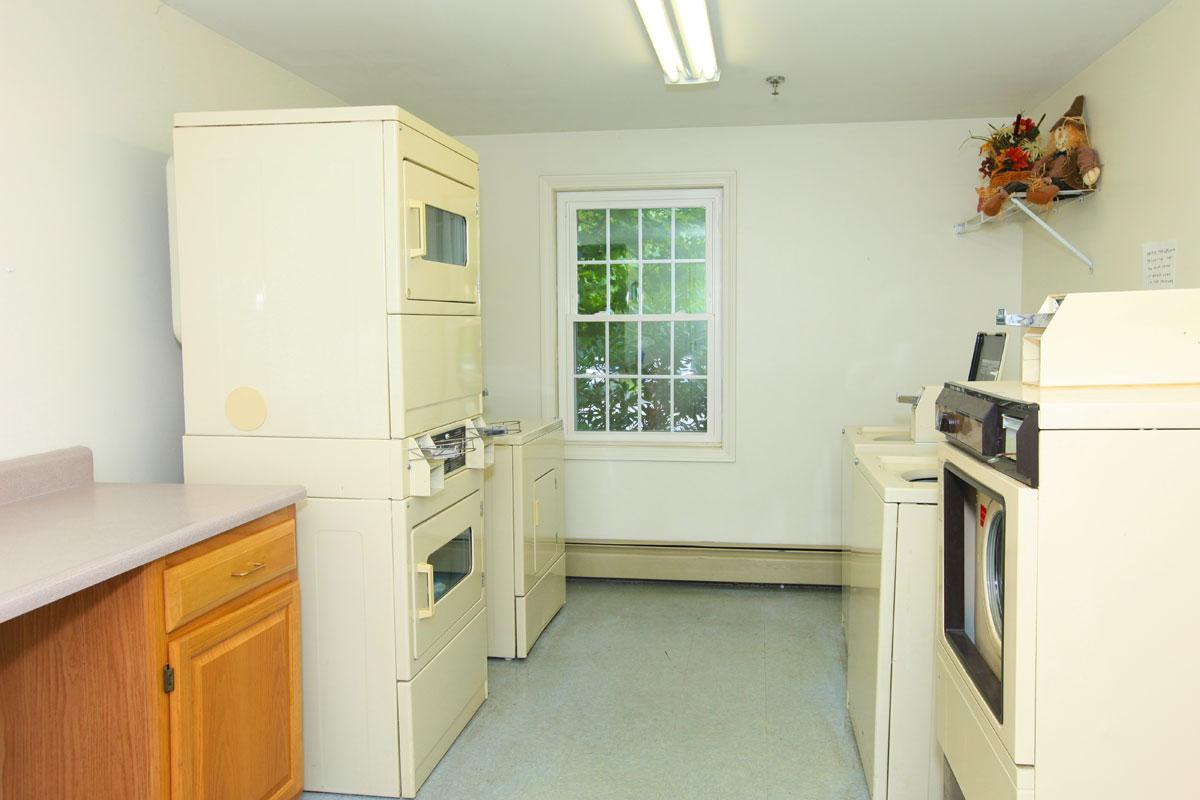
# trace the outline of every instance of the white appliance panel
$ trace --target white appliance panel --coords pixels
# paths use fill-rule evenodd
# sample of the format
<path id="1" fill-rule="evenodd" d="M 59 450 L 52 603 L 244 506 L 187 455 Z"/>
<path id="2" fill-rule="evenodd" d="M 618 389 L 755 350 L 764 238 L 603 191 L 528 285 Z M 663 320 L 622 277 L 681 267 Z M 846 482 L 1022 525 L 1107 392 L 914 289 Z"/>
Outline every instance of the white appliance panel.
<path id="1" fill-rule="evenodd" d="M 176 129 L 175 169 L 186 432 L 190 434 L 366 438 L 387 436 L 388 382 L 383 238 L 384 202 L 380 179 L 382 138 L 379 123 L 357 123 Z"/>
<path id="2" fill-rule="evenodd" d="M 391 368 L 391 434 L 393 438 L 410 436 L 481 414 L 483 389 L 481 319 L 477 316 L 390 315 L 387 320 Z"/>

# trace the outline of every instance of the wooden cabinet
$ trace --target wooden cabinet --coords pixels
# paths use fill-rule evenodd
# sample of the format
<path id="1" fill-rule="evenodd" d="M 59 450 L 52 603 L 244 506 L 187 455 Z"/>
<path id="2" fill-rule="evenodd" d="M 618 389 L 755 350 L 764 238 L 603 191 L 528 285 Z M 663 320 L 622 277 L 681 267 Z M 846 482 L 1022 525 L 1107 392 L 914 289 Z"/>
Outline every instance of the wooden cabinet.
<path id="1" fill-rule="evenodd" d="M 189 556 L 189 549 L 179 556 L 169 558 L 164 573 L 165 610 L 167 631 L 171 631 L 213 609 L 280 576 L 295 570 L 297 564 L 294 520 L 288 519 L 248 535 L 231 537 L 230 541 L 215 549 Z"/>
<path id="2" fill-rule="evenodd" d="M 73 800 L 80 797 L 109 800 L 291 800 L 302 790 L 299 587 L 296 574 L 294 508 L 288 507 L 0 625 L 0 797 L 4 800 Z"/>
<path id="3" fill-rule="evenodd" d="M 181 800 L 197 798 L 268 798 L 274 800 L 294 797 L 300 790 L 301 739 L 300 735 L 299 590 L 294 582 L 173 639 L 169 646 L 170 665 L 176 683 L 170 697 L 172 797 Z"/>

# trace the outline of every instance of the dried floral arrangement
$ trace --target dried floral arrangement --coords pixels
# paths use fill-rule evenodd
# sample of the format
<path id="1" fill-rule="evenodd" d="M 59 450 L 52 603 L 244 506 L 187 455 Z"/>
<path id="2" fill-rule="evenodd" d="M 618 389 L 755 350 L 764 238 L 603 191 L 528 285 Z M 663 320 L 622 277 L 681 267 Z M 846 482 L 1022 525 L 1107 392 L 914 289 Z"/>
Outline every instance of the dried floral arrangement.
<path id="1" fill-rule="evenodd" d="M 1032 166 L 1043 154 L 1040 127 L 1045 117 L 1035 121 L 1018 113 L 1013 122 L 1000 127 L 989 125 L 990 135 L 972 134 L 967 141 L 981 141 L 979 151 L 981 158 L 980 173 L 985 182 L 984 186 L 977 189 L 978 197 L 977 210 L 993 215 L 998 212 L 1007 196 L 1005 188 L 1016 184 L 1028 184 L 1032 178 Z M 1022 185 L 1019 190 L 1026 188 Z"/>
<path id="2" fill-rule="evenodd" d="M 969 139 L 982 142 L 979 150 L 982 157 L 980 172 L 982 177 L 990 181 L 993 177 L 1008 172 L 1018 172 L 1028 170 L 1031 166 L 1042 154 L 1040 125 L 1044 120 L 1044 116 L 1035 123 L 1032 119 L 1018 114 L 1012 123 L 1000 127 L 990 126 L 991 134 L 987 136 L 973 134 Z"/>
<path id="3" fill-rule="evenodd" d="M 971 135 L 967 141 L 980 141 L 980 171 L 985 184 L 977 189 L 977 210 L 990 217 L 998 214 L 1012 193 L 1025 192 L 1025 201 L 1030 204 L 1049 206 L 1062 191 L 1091 191 L 1096 188 L 1102 171 L 1098 153 L 1091 145 L 1084 113 L 1085 96 L 1075 97 L 1071 106 L 1050 129 L 1048 143 L 1042 144 L 1040 128 L 1045 116 L 1035 122 L 1019 113 L 1012 123 L 1000 127 L 990 126 L 990 135 Z"/>

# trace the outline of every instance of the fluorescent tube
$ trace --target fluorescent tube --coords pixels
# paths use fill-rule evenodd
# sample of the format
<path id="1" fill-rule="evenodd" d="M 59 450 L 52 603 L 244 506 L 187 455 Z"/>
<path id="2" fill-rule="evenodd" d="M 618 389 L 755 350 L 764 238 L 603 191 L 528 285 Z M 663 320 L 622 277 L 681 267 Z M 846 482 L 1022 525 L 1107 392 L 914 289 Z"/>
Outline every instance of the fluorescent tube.
<path id="1" fill-rule="evenodd" d="M 667 81 L 675 84 L 685 77 L 684 65 L 663 0 L 635 0 L 638 9 Z"/>
<path id="2" fill-rule="evenodd" d="M 705 0 L 671 0 L 676 20 L 686 53 L 692 79 L 696 81 L 712 81 L 718 79 L 719 75 L 711 29 Z"/>

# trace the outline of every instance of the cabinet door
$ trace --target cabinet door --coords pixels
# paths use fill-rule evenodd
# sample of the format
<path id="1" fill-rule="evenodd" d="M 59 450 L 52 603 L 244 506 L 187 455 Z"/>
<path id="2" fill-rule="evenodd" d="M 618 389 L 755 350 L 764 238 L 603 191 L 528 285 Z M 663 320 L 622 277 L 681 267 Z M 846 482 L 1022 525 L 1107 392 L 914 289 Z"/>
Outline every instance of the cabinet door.
<path id="1" fill-rule="evenodd" d="M 294 582 L 169 642 L 169 656 L 177 681 L 170 699 L 172 795 L 175 800 L 286 800 L 298 795 L 302 787 L 302 747 L 300 714 L 299 587 Z"/>

